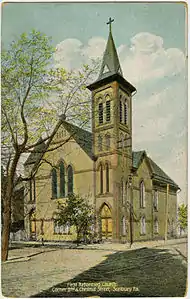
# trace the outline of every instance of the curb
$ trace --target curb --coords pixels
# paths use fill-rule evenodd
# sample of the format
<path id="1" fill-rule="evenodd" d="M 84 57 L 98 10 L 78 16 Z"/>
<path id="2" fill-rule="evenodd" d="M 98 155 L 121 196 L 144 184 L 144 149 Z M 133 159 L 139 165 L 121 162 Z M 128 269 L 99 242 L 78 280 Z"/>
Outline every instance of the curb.
<path id="1" fill-rule="evenodd" d="M 11 258 L 4 262 L 2 263 L 9 263 L 14 262 L 27 261 L 31 259 L 31 257 L 42 254 L 42 253 L 47 252 L 54 251 L 56 250 L 45 250 L 35 253 L 24 256 L 15 257 Z"/>
<path id="2" fill-rule="evenodd" d="M 183 254 L 182 254 L 180 250 L 176 248 L 174 248 L 176 252 L 177 251 L 180 256 L 182 256 L 183 260 L 184 258 L 186 262 L 187 261 L 187 257 Z"/>
<path id="3" fill-rule="evenodd" d="M 18 257 L 20 258 L 11 259 L 4 262 L 2 262 L 2 264 L 13 263 L 19 262 L 23 262 L 31 260 L 31 258 L 29 257 Z"/>

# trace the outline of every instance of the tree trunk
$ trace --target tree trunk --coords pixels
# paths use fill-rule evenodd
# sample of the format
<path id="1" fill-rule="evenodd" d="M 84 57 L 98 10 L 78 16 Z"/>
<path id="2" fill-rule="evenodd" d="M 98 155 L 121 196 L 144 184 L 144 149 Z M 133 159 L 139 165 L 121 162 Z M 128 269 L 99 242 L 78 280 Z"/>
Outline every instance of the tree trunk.
<path id="1" fill-rule="evenodd" d="M 8 257 L 9 241 L 10 234 L 11 218 L 11 211 L 12 205 L 11 207 L 12 202 L 14 186 L 14 180 L 16 172 L 16 168 L 20 157 L 20 153 L 18 152 L 17 152 L 13 160 L 12 164 L 10 168 L 10 173 L 7 174 L 7 183 L 5 189 L 4 198 L 2 199 L 3 201 L 3 221 L 1 245 L 1 251 L 2 261 L 6 261 Z"/>
<path id="2" fill-rule="evenodd" d="M 8 258 L 9 239 L 10 234 L 11 216 L 11 209 L 7 204 L 5 208 L 4 207 L 3 217 L 3 221 L 2 238 L 2 249 L 1 247 L 2 253 L 2 261 L 6 261 Z"/>

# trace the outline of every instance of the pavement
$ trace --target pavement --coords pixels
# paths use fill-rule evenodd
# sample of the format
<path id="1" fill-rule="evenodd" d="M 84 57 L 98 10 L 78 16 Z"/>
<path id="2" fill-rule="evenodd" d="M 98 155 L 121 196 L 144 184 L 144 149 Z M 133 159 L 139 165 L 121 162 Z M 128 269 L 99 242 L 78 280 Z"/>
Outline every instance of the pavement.
<path id="1" fill-rule="evenodd" d="M 83 250 L 81 249 L 90 250 L 102 250 L 121 251 L 132 250 L 141 248 L 145 247 L 150 248 L 159 247 L 157 248 L 171 247 L 175 248 L 181 255 L 187 258 L 188 251 L 187 250 L 187 246 L 181 244 L 187 244 L 187 238 L 182 238 L 178 239 L 171 239 L 166 241 L 162 240 L 153 241 L 137 242 L 133 243 L 131 247 L 129 243 L 114 243 L 108 242 L 97 244 L 90 244 L 84 245 L 82 244 L 78 246 L 76 244 L 64 242 L 45 242 L 43 247 L 40 242 L 31 241 L 29 242 L 19 241 L 21 242 L 12 242 L 12 246 L 17 245 L 19 249 L 14 249 L 9 251 L 9 256 L 7 262 L 12 260 L 25 258 L 30 257 L 34 255 L 53 250 L 56 250 L 56 248 L 75 249 Z M 22 245 L 21 250 L 19 245 Z M 27 247 L 22 247 L 25 245 Z"/>
<path id="2" fill-rule="evenodd" d="M 113 253 L 112 251 L 96 250 L 87 250 L 65 249 L 56 249 L 52 251 L 45 250 L 42 254 L 36 255 L 28 261 L 24 262 L 2 263 L 2 282 L 1 286 L 2 290 L 2 294 L 6 297 L 29 297 L 36 294 L 57 284 L 68 280 L 100 263 L 109 255 Z M 39 248 L 34 248 L 32 253 L 39 253 Z M 13 256 L 19 255 L 19 251 L 16 249 Z M 25 254 L 27 254 L 27 250 L 25 250 Z"/>
<path id="3" fill-rule="evenodd" d="M 2 294 L 7 297 L 26 297 L 33 296 L 56 285 L 70 280 L 79 275 L 97 267 L 101 263 L 116 253 L 124 252 L 135 253 L 137 249 L 149 248 L 152 250 L 163 250 L 167 249 L 174 258 L 180 259 L 183 264 L 187 265 L 187 240 L 186 239 L 170 240 L 167 242 L 141 242 L 133 244 L 132 248 L 126 244 L 116 244 L 110 243 L 86 245 L 80 246 L 72 249 L 47 246 L 35 247 L 24 247 L 21 249 L 17 248 L 9 251 L 9 261 L 2 263 Z"/>

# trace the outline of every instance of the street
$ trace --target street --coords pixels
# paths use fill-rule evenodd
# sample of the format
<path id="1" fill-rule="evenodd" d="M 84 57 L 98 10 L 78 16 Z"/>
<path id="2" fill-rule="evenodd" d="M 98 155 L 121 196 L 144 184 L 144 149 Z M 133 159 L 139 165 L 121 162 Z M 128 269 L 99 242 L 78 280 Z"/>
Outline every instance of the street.
<path id="1" fill-rule="evenodd" d="M 184 296 L 186 288 L 187 264 L 183 256 L 179 252 L 175 250 L 175 246 L 166 246 L 168 247 L 152 248 L 143 247 L 131 250 L 119 251 L 95 249 L 67 249 L 43 248 L 43 253 L 41 248 L 27 248 L 11 250 L 11 255 L 17 257 L 23 252 L 25 254 L 37 254 L 32 256 L 28 260 L 22 261 L 7 262 L 2 264 L 2 292 L 4 296 L 9 297 L 83 297 L 95 295 L 107 297 L 116 297 L 161 296 L 165 297 L 170 296 Z M 183 255 L 187 254 L 186 243 L 176 245 L 177 249 L 183 251 Z"/>

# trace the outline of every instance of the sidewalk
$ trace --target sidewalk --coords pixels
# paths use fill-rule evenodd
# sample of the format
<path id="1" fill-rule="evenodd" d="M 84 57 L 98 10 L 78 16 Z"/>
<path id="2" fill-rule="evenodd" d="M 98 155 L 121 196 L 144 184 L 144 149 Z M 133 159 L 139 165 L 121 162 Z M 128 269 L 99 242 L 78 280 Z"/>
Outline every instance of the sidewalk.
<path id="1" fill-rule="evenodd" d="M 181 249 L 180 244 L 187 244 L 187 238 L 182 238 L 180 239 L 173 239 L 165 241 L 163 240 L 154 241 L 138 242 L 133 243 L 131 247 L 129 243 L 122 244 L 120 243 L 107 243 L 107 242 L 99 244 L 90 244 L 84 245 L 82 244 L 78 246 L 76 244 L 64 242 L 44 242 L 44 246 L 42 246 L 41 242 L 33 241 L 27 242 L 23 241 L 17 242 L 19 241 L 13 241 L 11 246 L 17 245 L 22 247 L 9 250 L 9 257 L 7 262 L 10 262 L 29 259 L 33 256 L 46 252 L 50 251 L 54 251 L 58 249 L 63 249 L 94 250 L 117 251 L 121 251 L 132 250 L 141 248 L 146 247 L 150 248 L 157 247 L 163 247 L 174 246 L 179 251 L 185 251 Z M 184 252 L 181 254 L 184 255 Z"/>

